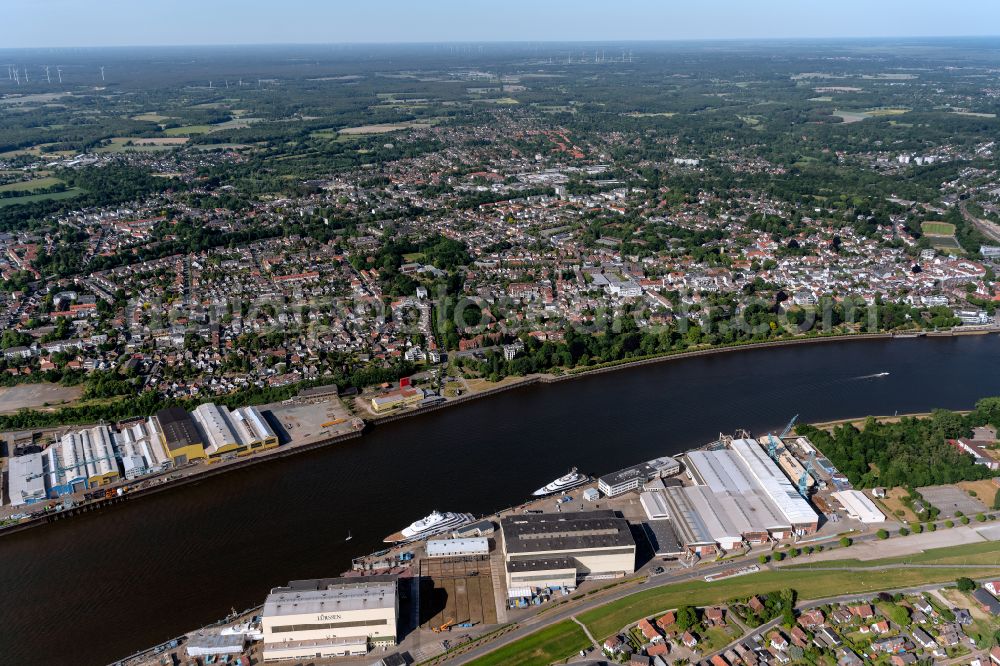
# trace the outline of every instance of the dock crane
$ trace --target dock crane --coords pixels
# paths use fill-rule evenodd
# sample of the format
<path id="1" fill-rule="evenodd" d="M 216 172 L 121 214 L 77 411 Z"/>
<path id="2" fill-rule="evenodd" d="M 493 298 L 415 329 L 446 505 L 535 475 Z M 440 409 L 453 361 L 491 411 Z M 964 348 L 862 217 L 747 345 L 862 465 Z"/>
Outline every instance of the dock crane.
<path id="1" fill-rule="evenodd" d="M 795 414 L 791 419 L 782 432 L 779 438 L 783 438 L 787 436 L 792 430 L 800 414 Z"/>
<path id="2" fill-rule="evenodd" d="M 55 470 L 44 470 L 39 473 L 25 477 L 28 480 L 44 477 L 54 472 L 58 474 L 70 470 L 77 470 L 88 465 L 102 461 L 119 460 L 121 455 L 108 455 L 96 458 L 79 460 L 76 464 L 68 466 L 57 465 Z"/>
<path id="3" fill-rule="evenodd" d="M 768 454 L 771 459 L 777 460 L 778 453 L 777 451 L 777 447 L 780 442 L 780 440 L 771 433 L 768 433 Z"/>

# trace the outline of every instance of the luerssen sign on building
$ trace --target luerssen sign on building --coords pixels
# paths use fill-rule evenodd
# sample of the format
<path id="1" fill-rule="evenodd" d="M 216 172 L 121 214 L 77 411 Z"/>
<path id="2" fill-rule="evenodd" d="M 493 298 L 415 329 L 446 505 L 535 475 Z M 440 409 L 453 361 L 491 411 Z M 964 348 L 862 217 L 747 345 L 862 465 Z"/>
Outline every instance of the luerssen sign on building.
<path id="1" fill-rule="evenodd" d="M 262 615 L 262 626 L 264 637 L 263 656 L 265 662 L 366 654 L 374 646 L 395 646 L 398 617 L 397 584 L 395 576 L 368 576 L 363 578 L 335 578 L 292 581 L 287 586 L 274 588 L 266 599 Z"/>

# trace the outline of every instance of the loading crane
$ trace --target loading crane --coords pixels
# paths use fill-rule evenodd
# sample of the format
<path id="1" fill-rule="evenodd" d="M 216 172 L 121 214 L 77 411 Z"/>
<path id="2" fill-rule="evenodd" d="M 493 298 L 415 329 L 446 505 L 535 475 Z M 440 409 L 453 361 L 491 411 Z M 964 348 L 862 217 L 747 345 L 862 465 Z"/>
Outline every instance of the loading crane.
<path id="1" fill-rule="evenodd" d="M 69 470 L 78 470 L 82 467 L 102 461 L 117 460 L 122 457 L 118 454 L 114 454 L 96 458 L 80 460 L 76 464 L 68 466 L 57 465 L 56 470 L 44 470 L 40 473 L 24 477 L 28 480 L 32 480 L 43 477 L 53 473 L 59 474 Z"/>
<path id="2" fill-rule="evenodd" d="M 787 436 L 792 430 L 800 414 L 795 414 L 791 419 L 782 432 L 779 438 L 783 438 Z"/>

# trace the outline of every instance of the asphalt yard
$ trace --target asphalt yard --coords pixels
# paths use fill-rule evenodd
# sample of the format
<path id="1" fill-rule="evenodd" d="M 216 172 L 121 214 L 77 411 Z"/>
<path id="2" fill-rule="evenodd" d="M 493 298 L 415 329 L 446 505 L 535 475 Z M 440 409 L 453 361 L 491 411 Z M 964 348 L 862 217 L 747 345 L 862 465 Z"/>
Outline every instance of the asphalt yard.
<path id="1" fill-rule="evenodd" d="M 475 626 L 498 623 L 490 558 L 462 558 L 422 559 L 420 565 L 421 586 L 420 597 L 420 622 L 423 629 L 441 628 L 446 625 L 456 628 L 458 624 L 470 623 Z"/>
<path id="2" fill-rule="evenodd" d="M 973 516 L 988 509 L 982 502 L 968 494 L 964 489 L 951 485 L 922 487 L 917 489 L 927 502 L 938 509 L 942 518 L 953 518 L 960 512 L 965 515 Z"/>

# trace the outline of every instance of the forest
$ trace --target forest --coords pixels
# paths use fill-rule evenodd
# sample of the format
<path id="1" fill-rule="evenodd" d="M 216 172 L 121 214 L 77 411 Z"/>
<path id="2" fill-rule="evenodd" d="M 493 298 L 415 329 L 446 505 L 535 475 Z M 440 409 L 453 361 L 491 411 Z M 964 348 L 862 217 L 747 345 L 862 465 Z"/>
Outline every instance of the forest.
<path id="1" fill-rule="evenodd" d="M 946 484 L 988 478 L 994 475 L 987 467 L 975 464 L 972 456 L 960 452 L 948 443 L 949 439 L 972 436 L 972 428 L 987 425 L 1000 427 L 1000 397 L 980 399 L 968 415 L 945 410 L 936 410 L 927 417 L 905 417 L 896 422 L 881 422 L 869 417 L 861 429 L 849 424 L 838 426 L 831 432 L 808 425 L 798 425 L 796 432 L 809 438 L 823 453 L 858 488 L 869 488 L 877 486 L 915 488 L 928 485 Z"/>

